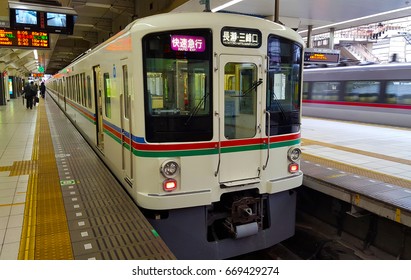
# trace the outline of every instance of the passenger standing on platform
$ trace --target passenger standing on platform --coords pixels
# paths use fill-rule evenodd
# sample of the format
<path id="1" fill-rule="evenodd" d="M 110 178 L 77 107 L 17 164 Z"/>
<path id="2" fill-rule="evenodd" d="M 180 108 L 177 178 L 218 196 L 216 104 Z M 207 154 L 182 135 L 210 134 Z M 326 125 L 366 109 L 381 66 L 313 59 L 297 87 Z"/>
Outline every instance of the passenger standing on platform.
<path id="1" fill-rule="evenodd" d="M 45 97 L 45 93 L 46 89 L 44 82 L 41 82 L 40 88 L 40 92 L 41 96 L 44 100 Z"/>
<path id="2" fill-rule="evenodd" d="M 32 109 L 33 105 L 33 101 L 35 93 L 35 88 L 34 83 L 32 80 L 29 85 L 28 83 L 25 87 L 24 92 L 26 100 L 26 106 L 27 110 L 28 108 Z"/>

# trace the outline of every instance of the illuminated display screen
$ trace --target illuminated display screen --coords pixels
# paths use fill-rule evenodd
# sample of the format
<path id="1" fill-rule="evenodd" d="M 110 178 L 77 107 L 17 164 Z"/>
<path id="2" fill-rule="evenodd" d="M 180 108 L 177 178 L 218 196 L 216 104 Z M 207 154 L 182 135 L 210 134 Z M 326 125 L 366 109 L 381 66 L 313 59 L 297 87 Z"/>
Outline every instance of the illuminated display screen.
<path id="1" fill-rule="evenodd" d="M 330 52 L 312 51 L 305 51 L 304 56 L 304 62 L 311 63 L 338 63 L 340 55 L 339 52 Z"/>
<path id="2" fill-rule="evenodd" d="M 67 23 L 66 14 L 52 13 L 47 12 L 47 26 L 58 27 L 66 27 L 67 25 Z"/>
<path id="3" fill-rule="evenodd" d="M 49 48 L 49 34 L 45 32 L 28 31 L 20 30 L 7 30 L 9 29 L 4 30 L 0 29 L 0 46 L 14 47 L 31 48 Z"/>
<path id="4" fill-rule="evenodd" d="M 231 47 L 236 47 L 259 48 L 261 45 L 261 40 L 262 36 L 260 31 L 256 29 L 235 28 L 233 27 L 224 27 L 221 31 L 221 41 L 223 45 Z"/>
<path id="5" fill-rule="evenodd" d="M 176 35 L 172 35 L 171 38 L 171 49 L 175 51 L 179 51 L 198 52 L 204 52 L 205 50 L 205 38 L 197 36 Z"/>
<path id="6" fill-rule="evenodd" d="M 20 24 L 24 24 L 37 25 L 38 21 L 37 20 L 37 11 L 31 10 L 24 10 L 16 9 L 15 11 L 16 23 Z"/>
<path id="7" fill-rule="evenodd" d="M 51 7 L 52 10 L 50 11 L 37 10 L 28 8 L 27 9 L 15 8 L 10 7 L 10 29 L 32 31 L 37 31 L 50 33 L 65 34 L 73 34 L 74 24 L 75 18 L 76 16 L 71 9 L 65 8 L 61 8 Z M 25 6 L 29 6 L 28 4 Z"/>

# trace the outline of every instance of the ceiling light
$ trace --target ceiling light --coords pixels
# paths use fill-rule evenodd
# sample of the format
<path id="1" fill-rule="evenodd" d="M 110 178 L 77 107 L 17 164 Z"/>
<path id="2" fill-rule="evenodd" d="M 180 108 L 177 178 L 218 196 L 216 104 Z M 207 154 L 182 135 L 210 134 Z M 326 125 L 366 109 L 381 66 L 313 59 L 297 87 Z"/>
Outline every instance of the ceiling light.
<path id="1" fill-rule="evenodd" d="M 90 7 L 103 8 L 107 9 L 111 8 L 112 5 L 108 4 L 94 3 L 90 2 L 86 2 L 85 5 L 86 6 Z"/>
<path id="2" fill-rule="evenodd" d="M 75 26 L 80 27 L 87 27 L 92 28 L 95 26 L 93 24 L 89 24 L 75 23 Z"/>
<path id="3" fill-rule="evenodd" d="M 216 11 L 222 10 L 235 4 L 236 4 L 240 2 L 244 0 L 233 0 L 231 1 L 230 1 L 211 10 L 213 12 L 218 12 Z"/>
<path id="4" fill-rule="evenodd" d="M 33 50 L 35 60 L 38 60 L 38 53 L 36 49 Z"/>

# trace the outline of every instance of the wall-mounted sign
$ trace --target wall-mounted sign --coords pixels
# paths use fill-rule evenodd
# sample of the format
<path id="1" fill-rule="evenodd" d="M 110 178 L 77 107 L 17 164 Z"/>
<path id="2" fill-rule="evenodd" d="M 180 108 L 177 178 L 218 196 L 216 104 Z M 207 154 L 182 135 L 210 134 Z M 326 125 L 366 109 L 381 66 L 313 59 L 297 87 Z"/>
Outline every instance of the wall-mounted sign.
<path id="1" fill-rule="evenodd" d="M 175 51 L 199 52 L 204 52 L 205 50 L 205 38 L 203 37 L 198 36 L 176 35 L 172 35 L 171 38 L 171 49 Z"/>
<path id="2" fill-rule="evenodd" d="M 29 31 L 24 30 L 20 30 L 0 29 L 0 46 L 10 47 L 31 48 L 50 48 L 49 41 L 49 34 L 45 32 Z"/>
<path id="3" fill-rule="evenodd" d="M 256 29 L 241 28 L 229 27 L 224 27 L 221 31 L 221 41 L 223 45 L 230 47 L 237 47 L 254 48 L 258 48 L 261 46 L 262 36 L 260 30 Z"/>

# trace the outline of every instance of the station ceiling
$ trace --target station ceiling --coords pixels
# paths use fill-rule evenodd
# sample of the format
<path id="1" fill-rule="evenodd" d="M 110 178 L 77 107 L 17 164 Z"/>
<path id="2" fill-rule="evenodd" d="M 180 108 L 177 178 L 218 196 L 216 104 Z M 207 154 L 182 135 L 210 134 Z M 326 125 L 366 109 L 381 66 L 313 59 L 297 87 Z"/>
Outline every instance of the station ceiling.
<path id="1" fill-rule="evenodd" d="M 198 0 L 50 0 L 24 0 L 22 4 L 26 2 L 44 5 L 58 5 L 72 7 L 78 14 L 73 35 L 66 35 L 50 34 L 50 49 L 44 50 L 38 50 L 39 62 L 45 69 L 45 73 L 52 74 L 63 68 L 82 53 L 107 39 L 119 30 L 114 30 L 120 23 L 123 27 L 134 19 L 140 17 L 158 13 L 169 12 L 204 11 L 205 7 Z M 312 35 L 327 32 L 330 28 L 341 29 L 384 21 L 411 15 L 411 1 L 403 0 L 279 0 L 279 20 L 284 24 L 296 29 L 303 37 L 307 35 L 308 25 L 313 27 Z M 26 49 L 13 49 L 0 47 L 0 69 L 15 72 L 26 75 L 32 72 L 37 72 L 37 65 L 33 63 L 34 59 L 33 51 Z M 275 0 L 237 0 L 235 4 L 221 10 L 219 12 L 231 12 L 247 14 L 274 19 L 275 9 Z M 210 0 L 210 8 L 213 9 L 232 1 L 228 0 Z"/>

